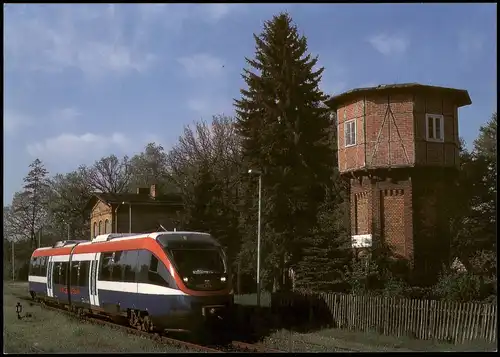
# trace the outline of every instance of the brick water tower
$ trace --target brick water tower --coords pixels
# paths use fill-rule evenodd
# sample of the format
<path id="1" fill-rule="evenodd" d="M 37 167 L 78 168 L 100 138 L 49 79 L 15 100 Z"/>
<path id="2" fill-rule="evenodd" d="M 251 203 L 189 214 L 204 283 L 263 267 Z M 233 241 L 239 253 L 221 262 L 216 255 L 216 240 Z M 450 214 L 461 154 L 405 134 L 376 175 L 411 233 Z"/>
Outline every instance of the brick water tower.
<path id="1" fill-rule="evenodd" d="M 343 178 L 349 182 L 350 192 L 351 227 L 352 244 L 354 248 L 373 248 L 381 243 L 390 249 L 393 256 L 407 260 L 412 268 L 412 276 L 419 280 L 433 280 L 443 264 L 448 264 L 450 251 L 450 236 L 447 222 L 448 218 L 446 204 L 452 194 L 452 185 L 458 174 L 459 156 L 458 108 L 472 103 L 467 90 L 462 90 L 410 83 L 410 84 L 381 85 L 376 87 L 355 89 L 330 98 L 326 104 L 337 113 L 338 155 L 339 170 Z"/>

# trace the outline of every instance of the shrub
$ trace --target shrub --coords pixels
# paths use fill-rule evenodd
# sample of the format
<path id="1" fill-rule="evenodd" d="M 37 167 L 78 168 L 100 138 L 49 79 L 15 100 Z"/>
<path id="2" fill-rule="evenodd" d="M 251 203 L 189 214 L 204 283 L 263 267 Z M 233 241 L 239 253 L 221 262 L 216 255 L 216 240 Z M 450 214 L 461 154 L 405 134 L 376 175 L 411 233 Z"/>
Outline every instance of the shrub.
<path id="1" fill-rule="evenodd" d="M 350 265 L 345 267 L 346 273 L 345 272 L 346 281 L 349 285 L 350 289 L 352 293 L 361 295 L 366 293 L 368 290 L 372 289 L 378 278 L 378 268 L 377 264 L 372 261 L 368 258 L 352 258 Z"/>
<path id="2" fill-rule="evenodd" d="M 462 302 L 482 300 L 482 282 L 480 277 L 469 272 L 451 272 L 444 270 L 439 276 L 438 282 L 436 284 L 433 288 L 433 293 L 438 297 L 442 299 Z"/>

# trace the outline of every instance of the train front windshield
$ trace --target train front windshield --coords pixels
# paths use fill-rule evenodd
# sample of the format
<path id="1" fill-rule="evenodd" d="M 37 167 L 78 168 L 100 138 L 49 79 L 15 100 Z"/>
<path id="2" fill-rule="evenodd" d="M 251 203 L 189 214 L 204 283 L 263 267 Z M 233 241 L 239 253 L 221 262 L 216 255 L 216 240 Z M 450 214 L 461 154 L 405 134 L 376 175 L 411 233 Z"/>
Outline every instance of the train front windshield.
<path id="1" fill-rule="evenodd" d="M 181 276 L 202 275 L 208 274 L 206 275 L 214 274 L 219 275 L 225 273 L 225 266 L 219 249 L 195 249 L 169 249 L 170 252 Z"/>
<path id="2" fill-rule="evenodd" d="M 217 290 L 225 287 L 227 283 L 227 268 L 224 254 L 221 248 L 213 243 L 200 237 L 194 237 L 195 233 L 189 233 L 185 234 L 179 234 L 179 239 L 172 239 L 172 237 L 158 237 L 158 241 L 162 244 L 167 254 L 171 259 L 179 275 L 187 286 L 193 289 L 200 290 Z"/>

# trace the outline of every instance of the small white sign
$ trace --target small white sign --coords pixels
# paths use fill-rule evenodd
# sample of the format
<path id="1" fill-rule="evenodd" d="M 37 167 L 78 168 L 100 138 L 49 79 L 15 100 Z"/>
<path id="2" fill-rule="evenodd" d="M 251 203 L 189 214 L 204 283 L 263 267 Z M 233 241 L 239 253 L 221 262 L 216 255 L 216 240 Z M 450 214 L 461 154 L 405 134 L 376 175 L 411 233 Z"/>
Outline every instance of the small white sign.
<path id="1" fill-rule="evenodd" d="M 353 235 L 352 238 L 352 247 L 355 248 L 362 248 L 371 247 L 372 245 L 372 235 L 370 234 L 366 234 L 362 235 Z"/>

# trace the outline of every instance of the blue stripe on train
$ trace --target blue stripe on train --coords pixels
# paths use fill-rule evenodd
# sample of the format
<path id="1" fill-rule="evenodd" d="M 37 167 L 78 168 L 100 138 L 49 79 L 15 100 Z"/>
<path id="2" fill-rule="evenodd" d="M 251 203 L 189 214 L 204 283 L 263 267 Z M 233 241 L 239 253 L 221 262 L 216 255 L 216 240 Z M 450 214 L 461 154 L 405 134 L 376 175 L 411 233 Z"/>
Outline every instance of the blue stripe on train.
<path id="1" fill-rule="evenodd" d="M 46 283 L 36 282 L 29 282 L 29 291 L 32 291 L 41 294 L 46 294 L 47 292 L 47 285 Z"/>
<path id="2" fill-rule="evenodd" d="M 183 295 L 165 295 L 147 294 L 123 292 L 99 289 L 99 302 L 101 306 L 108 304 L 119 304 L 122 310 L 129 308 L 146 311 L 147 310 L 150 315 L 163 315 L 168 314 L 173 311 L 189 311 L 191 308 L 191 303 L 192 297 Z"/>

